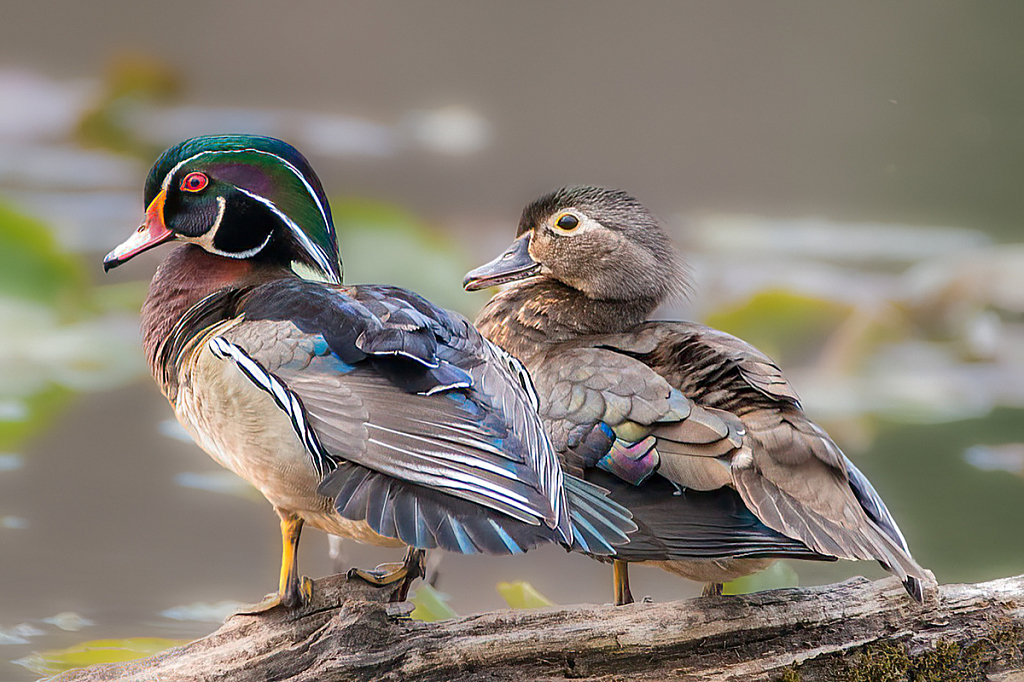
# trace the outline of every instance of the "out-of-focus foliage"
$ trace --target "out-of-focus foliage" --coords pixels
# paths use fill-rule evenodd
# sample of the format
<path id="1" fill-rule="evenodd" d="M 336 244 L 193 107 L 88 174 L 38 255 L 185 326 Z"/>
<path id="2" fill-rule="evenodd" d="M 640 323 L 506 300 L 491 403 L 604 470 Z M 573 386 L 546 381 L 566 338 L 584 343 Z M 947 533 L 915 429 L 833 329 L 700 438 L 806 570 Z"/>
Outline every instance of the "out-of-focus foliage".
<path id="1" fill-rule="evenodd" d="M 343 198 L 332 200 L 331 204 L 347 283 L 388 283 L 412 289 L 434 303 L 472 316 L 488 298 L 486 294 L 468 295 L 458 286 L 471 263 L 452 239 L 402 209 L 390 204 L 368 200 Z"/>
<path id="2" fill-rule="evenodd" d="M 438 591 L 428 583 L 423 583 L 416 591 L 409 600 L 415 607 L 409 616 L 414 620 L 429 622 L 453 618 L 459 616 L 448 604 L 449 596 Z"/>
<path id="3" fill-rule="evenodd" d="M 54 385 L 46 390 L 23 397 L 17 400 L 9 398 L 5 401 L 0 392 L 0 399 L 4 404 L 4 408 L 0 414 L 0 450 L 9 450 L 15 448 L 32 434 L 44 428 L 68 402 L 73 395 L 71 391 Z"/>
<path id="4" fill-rule="evenodd" d="M 81 304 L 85 278 L 83 270 L 75 258 L 59 250 L 53 238 L 44 225 L 15 211 L 5 203 L 0 203 L 0 319 L 7 318 L 2 326 L 7 327 L 7 336 L 14 334 L 14 315 L 3 315 L 4 299 L 26 299 L 34 303 L 55 307 L 69 315 L 74 314 L 76 304 Z M 34 430 L 43 426 L 66 401 L 70 392 L 57 386 L 28 396 L 17 402 L 7 400 L 0 412 L 0 449 L 11 448 Z M 0 401 L 5 391 L 0 385 Z"/>
<path id="5" fill-rule="evenodd" d="M 168 66 L 150 57 L 135 54 L 121 56 L 111 61 L 104 79 L 104 93 L 94 106 L 83 115 L 76 130 L 76 139 L 86 146 L 101 148 L 151 159 L 162 150 L 152 143 L 142 140 L 126 125 L 125 116 L 141 104 L 169 101 L 180 92 L 181 84 L 178 75 Z"/>
<path id="6" fill-rule="evenodd" d="M 82 294 L 86 280 L 82 266 L 74 257 L 60 250 L 48 229 L 42 223 L 18 213 L 7 204 L 0 201 L 0 296 L 5 296 L 26 299 L 56 307 L 71 313 L 82 300 Z"/>
<path id="7" fill-rule="evenodd" d="M 723 594 L 730 595 L 747 594 L 767 590 L 799 586 L 799 577 L 796 572 L 788 563 L 779 561 L 763 571 L 728 582 L 723 586 Z"/>
<path id="8" fill-rule="evenodd" d="M 34 673 L 42 675 L 54 675 L 71 669 L 100 664 L 128 661 L 153 655 L 174 646 L 184 644 L 184 641 L 149 637 L 93 640 L 81 643 L 65 649 L 36 652 L 14 662 L 27 668 Z"/>
<path id="9" fill-rule="evenodd" d="M 80 259 L 60 249 L 46 226 L 0 202 L 0 330 L 0 421 L 0 449 L 10 449 L 47 423 L 74 391 L 114 385 L 139 374 L 144 369 L 137 347 L 135 323 L 122 315 L 95 317 L 96 312 L 129 307 L 128 299 L 134 299 L 136 309 L 140 300 L 138 287 L 118 287 L 114 295 L 94 296 L 99 289 L 90 287 Z"/>
<path id="10" fill-rule="evenodd" d="M 775 289 L 760 292 L 738 305 L 722 308 L 708 315 L 705 321 L 709 326 L 725 331 L 750 343 L 778 361 L 787 364 L 806 357 L 821 347 L 851 312 L 850 306 L 831 300 L 814 298 L 784 290 Z"/>
<path id="11" fill-rule="evenodd" d="M 541 608 L 556 605 L 554 603 L 536 590 L 530 583 L 521 581 L 501 582 L 497 584 L 496 589 L 511 609 L 526 609 Z"/>

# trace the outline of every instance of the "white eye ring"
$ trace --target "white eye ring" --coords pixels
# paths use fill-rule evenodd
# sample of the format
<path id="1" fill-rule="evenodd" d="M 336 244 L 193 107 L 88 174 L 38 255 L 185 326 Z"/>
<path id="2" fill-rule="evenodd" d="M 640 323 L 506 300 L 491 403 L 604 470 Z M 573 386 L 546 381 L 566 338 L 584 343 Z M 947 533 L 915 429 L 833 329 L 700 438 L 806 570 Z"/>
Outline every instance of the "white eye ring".
<path id="1" fill-rule="evenodd" d="M 571 232 L 578 228 L 581 222 L 578 216 L 570 212 L 564 212 L 553 222 L 553 226 L 558 230 L 565 233 Z"/>

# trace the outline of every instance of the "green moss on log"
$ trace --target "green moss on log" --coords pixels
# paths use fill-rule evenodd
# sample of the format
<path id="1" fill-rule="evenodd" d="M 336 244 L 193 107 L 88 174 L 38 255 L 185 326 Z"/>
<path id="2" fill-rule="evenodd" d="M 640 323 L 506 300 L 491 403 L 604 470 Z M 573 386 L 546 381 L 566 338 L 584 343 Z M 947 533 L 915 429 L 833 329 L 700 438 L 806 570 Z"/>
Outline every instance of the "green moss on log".
<path id="1" fill-rule="evenodd" d="M 986 673 L 993 669 L 1005 669 L 1024 664 L 1024 625 L 1007 618 L 995 621 L 975 640 L 969 643 L 940 640 L 933 649 L 910 655 L 907 643 L 888 642 L 862 647 L 859 652 L 838 661 L 833 672 L 824 679 L 846 682 L 983 682 L 988 679 Z M 778 682 L 803 682 L 799 666 L 784 671 Z M 817 670 L 821 670 L 819 662 L 807 662 Z"/>

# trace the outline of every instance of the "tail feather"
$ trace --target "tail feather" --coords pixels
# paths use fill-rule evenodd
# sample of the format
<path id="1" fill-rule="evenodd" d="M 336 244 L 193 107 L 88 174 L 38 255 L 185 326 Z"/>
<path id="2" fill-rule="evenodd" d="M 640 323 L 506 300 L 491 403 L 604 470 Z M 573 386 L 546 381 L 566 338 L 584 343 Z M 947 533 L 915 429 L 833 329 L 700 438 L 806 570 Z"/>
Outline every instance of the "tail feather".
<path id="1" fill-rule="evenodd" d="M 560 541 L 560 534 L 542 523 L 530 524 L 461 499 L 399 480 L 348 462 L 342 462 L 321 484 L 318 492 L 333 499 L 337 511 L 345 518 L 365 521 L 371 529 L 383 536 L 397 538 L 411 546 L 424 549 L 439 548 L 456 553 L 517 554 L 542 544 Z M 637 529 L 628 511 L 608 498 L 607 490 L 571 476 L 565 476 L 564 484 L 573 530 L 572 549 L 596 555 L 614 555 L 614 546 L 628 542 L 628 534 Z"/>
<path id="2" fill-rule="evenodd" d="M 365 522 L 375 532 L 386 537 L 397 538 L 408 545 L 422 549 L 438 548 L 457 553 L 503 555 L 521 553 L 539 545 L 559 541 L 561 536 L 541 522 L 530 524 L 460 498 L 396 479 L 348 462 L 343 462 L 320 484 L 319 493 L 333 499 L 336 510 L 344 518 Z"/>
<path id="3" fill-rule="evenodd" d="M 916 599 L 924 598 L 922 581 L 927 580 L 927 575 L 911 556 L 902 535 L 885 506 L 860 472 L 852 468 L 849 478 L 857 504 L 864 514 L 862 520 L 853 527 L 827 518 L 776 485 L 754 469 L 733 469 L 735 484 L 745 502 L 766 525 L 788 536 L 799 539 L 812 549 L 820 553 L 846 559 L 875 560 L 902 580 L 909 594 Z"/>
<path id="4" fill-rule="evenodd" d="M 808 560 L 833 561 L 835 557 L 814 552 L 803 543 L 766 526 L 746 507 L 736 490 L 726 487 L 711 491 L 679 490 L 662 476 L 653 476 L 637 487 L 601 470 L 591 469 L 586 472 L 590 482 L 608 489 L 613 500 L 629 510 L 639 530 L 629 536 L 629 543 L 616 548 L 616 557 L 628 561 L 651 561 L 708 560 L 750 558 L 796 558 Z"/>
<path id="5" fill-rule="evenodd" d="M 630 512 L 610 499 L 606 489 L 570 475 L 564 475 L 563 485 L 570 508 L 570 516 L 573 526 L 573 540 L 571 549 L 598 556 L 607 556 L 615 554 L 614 546 L 626 544 L 629 540 L 628 534 L 638 530 Z"/>
<path id="6" fill-rule="evenodd" d="M 916 601 L 923 602 L 923 580 L 926 576 L 924 570 L 912 557 L 906 541 L 895 520 L 870 482 L 848 458 L 844 457 L 851 488 L 868 517 L 881 532 L 896 545 L 893 549 L 897 559 L 897 566 L 888 565 L 884 562 L 880 562 L 884 567 L 900 576 L 907 591 Z"/>

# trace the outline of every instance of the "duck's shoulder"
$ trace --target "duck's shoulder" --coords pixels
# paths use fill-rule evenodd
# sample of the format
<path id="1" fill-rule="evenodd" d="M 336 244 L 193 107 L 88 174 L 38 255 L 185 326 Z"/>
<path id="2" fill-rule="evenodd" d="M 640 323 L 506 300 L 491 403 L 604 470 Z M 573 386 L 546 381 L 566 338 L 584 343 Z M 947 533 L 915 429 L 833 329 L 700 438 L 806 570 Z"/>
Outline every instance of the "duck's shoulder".
<path id="1" fill-rule="evenodd" d="M 664 377 L 653 367 L 625 347 L 605 344 L 601 338 L 579 339 L 547 345 L 530 360 L 529 367 L 540 389 L 557 394 L 549 396 L 552 403 L 564 408 L 581 400 L 608 403 L 620 398 L 637 401 L 638 406 L 644 401 L 652 402 L 665 400 L 672 389 Z M 571 398 L 575 391 L 576 399 Z"/>
<path id="2" fill-rule="evenodd" d="M 210 329 L 236 318 L 238 314 L 238 303 L 246 290 L 238 288 L 226 287 L 209 294 L 191 306 L 173 323 L 152 352 L 150 361 L 154 375 L 166 396 L 173 402 L 182 380 L 187 380 L 180 374 L 187 370 L 190 358 L 200 346 Z"/>
<path id="3" fill-rule="evenodd" d="M 627 333 L 607 335 L 591 342 L 630 356 L 650 367 L 670 383 L 694 399 L 730 391 L 744 396 L 753 391 L 765 399 L 799 405 L 799 397 L 779 366 L 769 356 L 745 341 L 725 332 L 693 322 L 677 321 L 648 321 Z"/>
<path id="4" fill-rule="evenodd" d="M 555 447 L 560 451 L 574 448 L 592 427 L 599 423 L 610 429 L 623 429 L 632 423 L 651 424 L 682 409 L 682 417 L 688 410 L 685 399 L 653 368 L 638 358 L 620 349 L 602 344 L 599 338 L 579 338 L 568 341 L 547 344 L 537 353 L 529 357 L 528 367 L 533 377 L 540 400 L 540 411 Z"/>
<path id="5" fill-rule="evenodd" d="M 777 417 L 780 411 L 796 416 L 801 413 L 796 393 L 776 364 L 766 355 L 736 337 L 705 326 L 688 322 L 650 321 L 622 333 L 590 335 L 547 345 L 527 362 L 541 399 L 541 411 L 558 450 L 572 446 L 590 426 L 599 421 L 615 432 L 616 436 L 630 442 L 642 440 L 653 423 L 716 421 L 715 432 L 731 433 L 729 423 L 739 427 L 736 418 L 755 411 Z"/>
<path id="6" fill-rule="evenodd" d="M 463 316 L 435 305 L 415 292 L 389 285 L 338 285 L 292 278 L 268 283 L 252 289 L 239 306 L 248 319 L 288 320 L 311 332 L 336 334 L 343 328 L 349 332 L 363 335 L 362 343 L 369 343 L 380 331 L 401 332 L 414 335 L 431 335 L 441 342 L 463 338 L 479 338 L 479 334 Z"/>
<path id="7" fill-rule="evenodd" d="M 264 284 L 247 293 L 237 308 L 246 321 L 236 333 L 248 335 L 248 345 L 257 344 L 268 323 L 289 329 L 325 344 L 332 354 L 348 365 L 371 364 L 373 369 L 409 392 L 423 392 L 471 383 L 468 371 L 487 359 L 484 352 L 486 343 L 464 317 L 438 307 L 414 293 L 397 287 L 382 285 L 342 286 L 293 278 Z"/>

